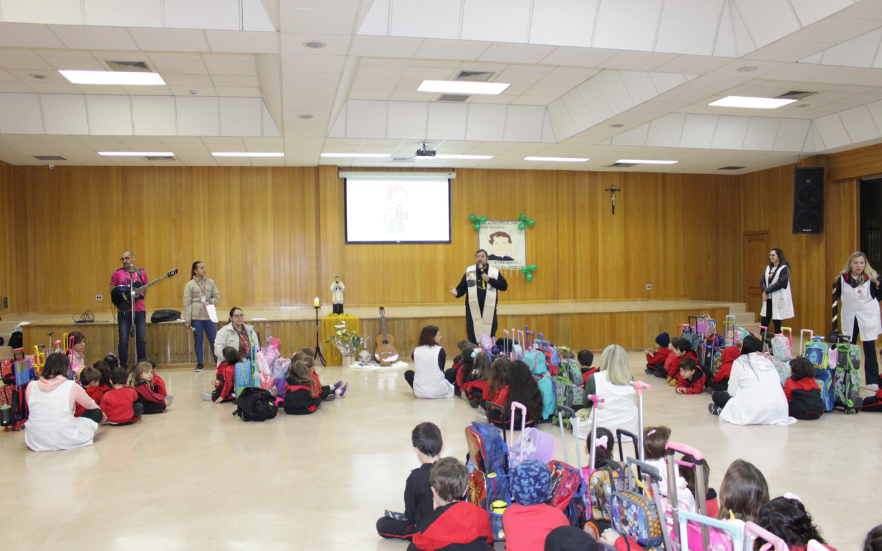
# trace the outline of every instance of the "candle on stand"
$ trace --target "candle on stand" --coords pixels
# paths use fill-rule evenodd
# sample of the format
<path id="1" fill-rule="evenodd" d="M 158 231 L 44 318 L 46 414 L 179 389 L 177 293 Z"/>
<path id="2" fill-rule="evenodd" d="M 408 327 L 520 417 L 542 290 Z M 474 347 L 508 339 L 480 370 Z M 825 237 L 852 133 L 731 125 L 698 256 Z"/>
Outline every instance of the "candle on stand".
<path id="1" fill-rule="evenodd" d="M 320 301 L 318 297 L 315 297 L 314 302 L 314 307 L 318 308 L 319 306 L 320 308 Z"/>

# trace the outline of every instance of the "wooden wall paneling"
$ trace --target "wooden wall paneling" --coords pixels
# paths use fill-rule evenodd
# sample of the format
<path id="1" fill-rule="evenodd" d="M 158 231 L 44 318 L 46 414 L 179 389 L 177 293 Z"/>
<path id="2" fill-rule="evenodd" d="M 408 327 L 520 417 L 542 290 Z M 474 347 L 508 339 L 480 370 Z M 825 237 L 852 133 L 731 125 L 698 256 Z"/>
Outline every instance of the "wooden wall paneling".
<path id="1" fill-rule="evenodd" d="M 344 303 L 355 304 L 352 292 L 368 282 L 356 281 L 347 268 L 344 250 L 349 246 L 345 244 L 345 208 L 344 181 L 338 178 L 338 170 L 336 166 L 321 165 L 317 169 L 316 181 L 317 193 L 317 212 L 319 223 L 319 243 L 317 252 L 321 260 L 318 264 L 317 282 L 314 296 L 318 296 L 322 303 L 331 303 L 330 287 L 335 275 L 339 275 L 346 288 L 344 292 Z M 310 297 L 309 305 L 313 303 Z"/>
<path id="2" fill-rule="evenodd" d="M 18 207 L 15 198 L 14 166 L 0 161 L 0 297 L 8 297 L 8 310 L 3 310 L 0 302 L 0 310 L 5 314 L 19 311 L 22 305 L 17 302 L 19 296 L 17 271 L 16 267 L 18 263 L 16 242 L 18 234 L 16 212 Z"/>
<path id="3" fill-rule="evenodd" d="M 876 144 L 824 156 L 826 160 L 827 172 L 826 177 L 828 182 L 856 178 L 863 178 L 882 174 L 882 144 Z"/>
<path id="4" fill-rule="evenodd" d="M 845 265 L 851 253 L 860 250 L 860 178 L 849 178 L 844 180 L 833 181 L 827 180 L 825 187 L 825 203 L 824 220 L 826 237 L 825 244 L 825 312 L 824 335 L 827 335 L 832 328 L 831 316 L 832 300 L 831 286 Z"/>

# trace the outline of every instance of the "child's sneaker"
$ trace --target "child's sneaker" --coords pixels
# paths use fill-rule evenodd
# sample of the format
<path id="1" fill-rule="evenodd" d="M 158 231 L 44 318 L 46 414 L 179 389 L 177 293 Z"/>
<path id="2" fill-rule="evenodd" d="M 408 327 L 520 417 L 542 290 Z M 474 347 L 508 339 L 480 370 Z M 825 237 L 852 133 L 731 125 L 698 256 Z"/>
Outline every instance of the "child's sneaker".
<path id="1" fill-rule="evenodd" d="M 393 512 L 389 510 L 385 510 L 384 516 L 387 518 L 392 518 L 396 520 L 407 520 L 404 514 L 403 513 Z"/>
<path id="2" fill-rule="evenodd" d="M 343 381 L 338 381 L 332 385 L 332 387 L 335 391 L 340 388 L 343 384 Z"/>
<path id="3" fill-rule="evenodd" d="M 668 386 L 674 387 L 677 386 L 677 381 L 675 378 L 671 377 L 669 377 L 668 380 Z"/>
<path id="4" fill-rule="evenodd" d="M 204 401 L 212 401 L 210 393 L 202 393 L 201 396 L 201 400 Z"/>
<path id="5" fill-rule="evenodd" d="M 714 403 L 710 403 L 708 407 L 709 412 L 713 415 L 717 416 L 720 414 L 721 408 L 717 407 Z"/>
<path id="6" fill-rule="evenodd" d="M 323 399 L 323 401 L 327 402 L 334 401 L 336 397 L 336 395 L 332 393 Z"/>
<path id="7" fill-rule="evenodd" d="M 345 395 L 348 389 L 348 383 L 345 383 L 342 387 L 337 390 L 338 394 L 341 398 L 345 397 Z"/>

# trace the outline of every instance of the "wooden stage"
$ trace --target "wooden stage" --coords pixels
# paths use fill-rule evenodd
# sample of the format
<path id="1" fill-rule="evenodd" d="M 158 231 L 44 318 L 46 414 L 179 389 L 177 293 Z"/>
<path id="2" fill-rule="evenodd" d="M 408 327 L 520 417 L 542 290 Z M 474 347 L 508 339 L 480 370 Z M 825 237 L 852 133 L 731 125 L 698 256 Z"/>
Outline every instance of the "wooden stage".
<path id="1" fill-rule="evenodd" d="M 650 345 L 659 332 L 666 331 L 673 334 L 689 315 L 710 315 L 721 322 L 729 313 L 738 316 L 740 324 L 752 322 L 753 315 L 745 312 L 745 304 L 704 301 L 677 300 L 673 301 L 654 301 L 503 303 L 499 306 L 499 338 L 503 328 L 522 328 L 526 325 L 553 343 L 577 349 L 601 350 L 612 343 L 631 349 L 641 349 Z M 117 326 L 110 313 L 96 314 L 96 323 L 74 324 L 70 314 L 23 313 L 4 316 L 0 331 L 7 336 L 15 324 L 24 321 L 23 336 L 26 353 L 33 353 L 33 345 L 50 343 L 49 331 L 53 333 L 52 341 L 71 331 L 82 331 L 87 337 L 86 364 L 92 363 L 117 350 Z M 408 357 L 417 343 L 420 331 L 426 325 L 438 325 L 443 337 L 443 345 L 451 358 L 455 354 L 456 344 L 465 337 L 465 307 L 460 305 L 386 307 L 387 330 L 395 339 L 395 344 L 403 358 Z M 265 338 L 265 325 L 270 322 L 272 335 L 281 338 L 283 354 L 289 355 L 305 346 L 314 348 L 316 341 L 315 309 L 311 308 L 287 309 L 255 309 L 245 309 L 246 323 L 254 325 Z M 165 366 L 190 366 L 196 363 L 193 338 L 182 322 L 148 323 L 152 311 L 148 311 L 146 335 L 148 357 Z M 368 336 L 369 349 L 373 350 L 375 338 L 381 331 L 378 307 L 353 307 L 345 308 L 346 313 L 360 318 L 360 334 Z M 134 363 L 135 345 L 130 343 L 130 366 Z M 320 308 L 319 317 L 331 313 L 330 306 Z M 205 357 L 211 359 L 205 343 Z M 217 327 L 226 325 L 223 318 Z"/>

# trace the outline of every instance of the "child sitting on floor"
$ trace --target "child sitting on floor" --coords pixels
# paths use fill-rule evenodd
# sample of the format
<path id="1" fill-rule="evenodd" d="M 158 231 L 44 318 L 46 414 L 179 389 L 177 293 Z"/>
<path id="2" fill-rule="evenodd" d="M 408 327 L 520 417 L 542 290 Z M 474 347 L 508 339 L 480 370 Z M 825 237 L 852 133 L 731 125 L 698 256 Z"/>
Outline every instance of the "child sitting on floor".
<path id="1" fill-rule="evenodd" d="M 86 343 L 85 335 L 78 331 L 73 331 L 68 335 L 69 343 L 69 348 L 68 353 L 70 364 L 70 369 L 75 379 L 85 366 L 84 363 L 84 354 Z"/>
<path id="2" fill-rule="evenodd" d="M 304 362 L 309 369 L 311 376 L 319 386 L 321 395 L 324 401 L 333 401 L 336 396 L 344 398 L 348 389 L 348 384 L 342 381 L 338 381 L 331 385 L 322 385 L 319 376 L 315 371 L 315 365 L 314 358 L 304 353 L 301 353 L 294 356 L 300 361 Z M 295 362 L 292 357 L 292 364 Z"/>
<path id="3" fill-rule="evenodd" d="M 644 350 L 647 360 L 645 372 L 648 374 L 655 374 L 663 367 L 668 356 L 672 352 L 669 348 L 671 340 L 668 332 L 662 332 L 656 337 L 654 342 L 650 348 Z"/>
<path id="4" fill-rule="evenodd" d="M 313 413 L 320 407 L 322 401 L 332 395 L 331 390 L 323 390 L 320 384 L 313 375 L 306 362 L 301 359 L 296 359 L 290 366 L 286 382 L 284 401 L 284 409 L 286 414 L 295 415 L 305 415 Z"/>
<path id="5" fill-rule="evenodd" d="M 156 363 L 151 358 L 146 360 L 151 366 L 151 370 L 153 377 L 151 382 L 151 386 L 154 391 L 158 394 L 164 397 L 168 397 L 168 394 L 165 381 L 156 373 Z"/>
<path id="6" fill-rule="evenodd" d="M 718 370 L 714 375 L 713 378 L 706 381 L 706 385 L 708 392 L 717 391 L 726 391 L 728 388 L 728 384 L 731 373 L 733 363 L 741 354 L 741 350 L 739 346 L 732 345 L 724 349 L 721 353 L 721 364 Z"/>
<path id="7" fill-rule="evenodd" d="M 811 516 L 797 496 L 788 493 L 781 497 L 776 498 L 765 504 L 762 508 L 758 525 L 782 539 L 791 551 L 805 551 L 809 540 L 815 540 L 825 548 L 831 551 L 837 550 L 825 544 L 819 530 L 814 524 Z"/>
<path id="8" fill-rule="evenodd" d="M 577 359 L 580 365 L 580 369 L 582 374 L 583 384 L 592 375 L 597 372 L 597 368 L 591 367 L 594 359 L 594 354 L 589 350 L 583 349 L 577 353 Z"/>
<path id="9" fill-rule="evenodd" d="M 101 377 L 101 373 L 98 369 L 91 367 L 86 367 L 80 372 L 79 379 L 80 384 L 84 387 L 85 392 L 94 400 L 96 404 L 100 406 L 104 392 L 100 389 L 99 382 Z M 79 417 L 87 410 L 77 402 L 74 416 Z"/>
<path id="10" fill-rule="evenodd" d="M 121 367 L 117 367 L 111 371 L 111 381 L 114 388 L 102 396 L 101 408 L 107 418 L 107 424 L 121 426 L 130 425 L 139 421 L 144 410 L 143 404 L 137 402 L 139 393 L 126 385 L 128 375 L 126 369 Z"/>
<path id="11" fill-rule="evenodd" d="M 693 359 L 686 357 L 681 360 L 677 377 L 677 388 L 674 390 L 679 394 L 698 394 L 703 392 L 706 377 L 703 371 L 698 368 Z"/>
<path id="12" fill-rule="evenodd" d="M 709 487 L 709 479 L 710 469 L 708 464 L 705 460 L 702 470 L 704 475 L 704 486 L 706 490 L 706 494 L 705 499 L 707 516 L 714 518 L 719 514 L 719 507 L 717 501 L 717 495 L 714 489 Z M 696 469 L 693 467 L 689 467 L 682 465 L 678 465 L 679 475 L 686 480 L 688 489 L 695 497 L 696 488 L 695 477 Z M 681 459 L 685 462 L 695 463 L 696 459 L 691 454 L 684 454 Z"/>
<path id="13" fill-rule="evenodd" d="M 482 350 L 478 350 L 474 360 L 474 365 L 469 377 L 469 380 L 463 389 L 467 396 L 470 404 L 473 408 L 477 408 L 480 404 L 487 389 L 488 379 L 490 375 L 490 357 L 488 353 Z"/>
<path id="14" fill-rule="evenodd" d="M 503 405 L 507 405 L 507 400 L 509 388 L 508 381 L 508 374 L 511 362 L 506 356 L 497 356 L 494 360 L 490 367 L 490 373 L 487 384 L 487 391 L 484 395 L 484 399 L 482 405 L 485 411 L 487 410 L 487 402 Z"/>
<path id="15" fill-rule="evenodd" d="M 412 470 L 406 481 L 404 496 L 405 509 L 403 514 L 386 510 L 384 516 L 377 521 L 376 525 L 379 535 L 385 538 L 411 539 L 417 528 L 424 518 L 433 512 L 433 496 L 430 483 L 430 473 L 433 465 L 437 462 L 444 447 L 440 429 L 433 423 L 425 422 L 416 426 L 412 432 L 412 445 L 421 464 L 419 468 Z"/>
<path id="16" fill-rule="evenodd" d="M 99 360 L 93 364 L 93 367 L 99 371 L 101 375 L 98 382 L 98 388 L 104 393 L 108 392 L 113 389 L 113 387 L 110 378 L 112 367 L 104 360 Z"/>
<path id="17" fill-rule="evenodd" d="M 453 358 L 453 363 L 452 367 L 444 371 L 445 379 L 454 386 L 454 395 L 459 395 L 461 391 L 460 387 L 458 386 L 457 379 L 464 355 L 463 354 L 464 349 L 472 344 L 467 340 L 460 340 L 457 346 L 460 354 Z"/>
<path id="18" fill-rule="evenodd" d="M 459 368 L 456 375 L 456 380 L 453 386 L 461 391 L 455 394 L 458 396 L 467 397 L 464 393 L 464 389 L 466 385 L 470 380 L 470 376 L 474 366 L 474 358 L 478 349 L 471 343 L 463 349 L 463 350 Z"/>
<path id="19" fill-rule="evenodd" d="M 437 460 L 430 472 L 430 484 L 432 489 L 434 510 L 421 522 L 408 547 L 408 551 L 441 551 L 450 547 L 460 551 L 489 551 L 493 549 L 493 535 L 490 523 L 489 513 L 475 505 L 463 500 L 468 489 L 469 473 L 465 465 L 455 458 L 448 457 Z"/>
<path id="20" fill-rule="evenodd" d="M 570 525 L 569 520 L 561 510 L 545 503 L 551 489 L 551 475 L 547 465 L 536 460 L 525 460 L 510 472 L 510 484 L 513 503 L 506 508 L 502 518 L 506 540 L 505 545 L 506 551 L 530 551 L 542 549 L 549 533 L 557 527 Z"/>
<path id="21" fill-rule="evenodd" d="M 679 371 L 679 365 L 684 357 L 690 358 L 697 363 L 698 358 L 696 353 L 692 349 L 691 343 L 687 339 L 680 337 L 675 337 L 671 339 L 671 352 L 668 356 L 662 370 L 655 375 L 661 378 L 667 378 L 669 386 L 677 386 L 676 377 Z"/>
<path id="22" fill-rule="evenodd" d="M 138 403 L 142 404 L 144 408 L 144 414 L 154 414 L 163 413 L 171 403 L 170 399 L 159 394 L 154 390 L 152 382 L 153 378 L 153 373 L 151 364 L 146 361 L 140 361 L 135 367 L 132 377 L 132 382 L 134 389 L 138 395 Z"/>
<path id="23" fill-rule="evenodd" d="M 665 447 L 669 440 L 671 429 L 665 426 L 645 427 L 643 442 L 645 461 L 658 469 L 661 479 L 659 483 L 659 490 L 662 495 L 667 496 L 669 486 L 667 480 L 667 466 L 665 458 Z M 677 498 L 680 506 L 684 507 L 690 511 L 695 513 L 695 498 L 689 490 L 687 480 L 679 475 L 676 484 Z"/>
<path id="24" fill-rule="evenodd" d="M 216 379 L 213 383 L 216 389 L 211 393 L 202 393 L 202 401 L 212 401 L 217 404 L 233 401 L 235 398 L 235 366 L 239 361 L 240 357 L 238 349 L 231 347 L 226 347 L 222 350 L 224 359 L 217 368 Z"/>
<path id="25" fill-rule="evenodd" d="M 791 375 L 785 382 L 784 391 L 788 401 L 789 416 L 802 420 L 814 420 L 819 419 L 826 409 L 821 393 L 820 388 L 815 380 L 815 369 L 811 362 L 803 356 L 798 356 L 790 361 Z"/>

